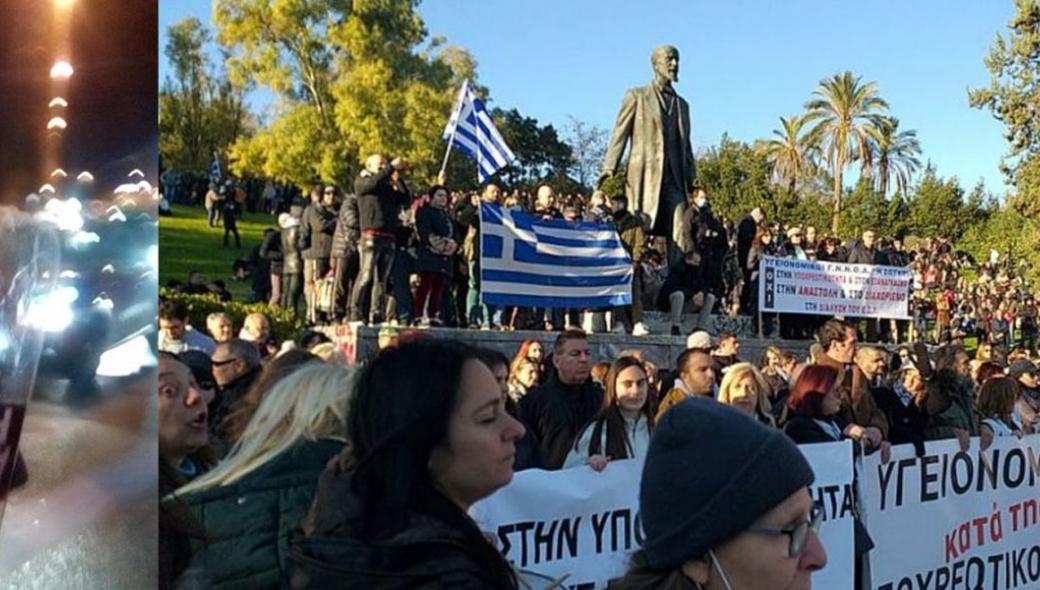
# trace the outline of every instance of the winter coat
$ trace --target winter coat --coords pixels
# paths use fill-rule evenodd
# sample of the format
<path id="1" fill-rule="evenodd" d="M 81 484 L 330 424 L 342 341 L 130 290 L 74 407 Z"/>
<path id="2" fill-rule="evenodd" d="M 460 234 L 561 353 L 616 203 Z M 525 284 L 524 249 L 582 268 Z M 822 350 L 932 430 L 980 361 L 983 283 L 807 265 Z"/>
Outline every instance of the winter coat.
<path id="1" fill-rule="evenodd" d="M 337 224 L 333 236 L 330 254 L 331 258 L 349 258 L 357 253 L 360 234 L 358 203 L 356 195 L 348 194 L 339 208 Z"/>
<path id="2" fill-rule="evenodd" d="M 869 393 L 869 383 L 862 371 L 855 365 L 845 366 L 824 354 L 817 362 L 837 370 L 842 380 L 840 387 L 842 400 L 838 417 L 846 424 L 854 424 L 864 427 L 874 427 L 878 429 L 885 440 L 889 440 L 889 424 L 885 415 L 878 407 L 873 395 Z"/>
<path id="3" fill-rule="evenodd" d="M 280 233 L 282 257 L 282 273 L 285 275 L 290 275 L 302 273 L 301 257 L 300 252 L 297 248 L 299 229 L 299 221 L 294 218 L 290 225 L 283 226 Z"/>
<path id="4" fill-rule="evenodd" d="M 685 259 L 681 259 L 669 267 L 667 276 L 659 291 L 656 303 L 658 308 L 663 311 L 668 311 L 670 307 L 669 297 L 672 292 L 681 291 L 684 295 L 684 299 L 689 299 L 696 294 L 708 291 L 703 274 L 703 265 L 692 266 L 686 263 Z"/>
<path id="5" fill-rule="evenodd" d="M 853 244 L 849 250 L 846 262 L 852 264 L 860 264 L 883 265 L 888 264 L 887 257 L 875 247 L 873 248 L 867 248 L 860 240 Z"/>
<path id="6" fill-rule="evenodd" d="M 590 379 L 580 385 L 568 385 L 561 383 L 554 371 L 546 383 L 534 389 L 520 400 L 521 421 L 532 429 L 538 442 L 544 469 L 557 470 L 561 468 L 576 438 L 582 429 L 598 412 L 602 404 L 603 392 L 599 385 Z"/>
<path id="7" fill-rule="evenodd" d="M 359 226 L 362 232 L 369 230 L 391 233 L 395 232 L 401 226 L 399 216 L 402 209 L 409 206 L 411 201 L 411 196 L 407 190 L 401 190 L 393 185 L 390 176 L 393 168 L 387 167 L 381 172 L 374 174 L 364 171 L 356 178 L 354 186 L 357 197 L 359 217 Z"/>
<path id="8" fill-rule="evenodd" d="M 281 275 L 283 271 L 283 256 L 281 246 L 281 233 L 278 231 L 271 231 L 265 235 L 260 247 L 259 252 L 260 257 L 268 261 L 269 265 L 269 273 L 273 275 Z"/>
<path id="9" fill-rule="evenodd" d="M 839 438 L 835 439 L 830 431 L 824 428 L 808 415 L 798 414 L 792 414 L 782 429 L 795 444 L 806 444 L 830 442 L 844 439 L 843 431 L 846 425 L 836 416 L 832 421 L 839 431 Z"/>
<path id="10" fill-rule="evenodd" d="M 624 247 L 632 259 L 634 263 L 638 263 L 642 262 L 646 247 L 646 233 L 641 219 L 627 210 L 622 210 L 615 213 L 613 220 Z"/>
<path id="11" fill-rule="evenodd" d="M 931 380 L 925 382 L 928 393 L 926 408 L 930 417 L 925 433 L 927 440 L 956 438 L 956 430 L 964 430 L 971 436 L 979 435 L 977 419 L 974 413 L 973 385 L 970 379 L 947 369 L 938 371 Z"/>
<path id="12" fill-rule="evenodd" d="M 882 386 L 870 388 L 870 392 L 879 408 L 885 415 L 890 427 L 889 440 L 893 445 L 911 443 L 921 450 L 928 421 L 927 412 L 912 399 L 908 405 L 904 405 L 900 397 L 892 388 Z"/>
<path id="13" fill-rule="evenodd" d="M 286 568 L 289 551 L 289 534 L 303 519 L 312 501 L 319 477 L 329 461 L 341 451 L 345 444 L 336 440 L 324 439 L 316 441 L 302 441 L 234 483 L 187 495 L 184 499 L 205 530 L 206 542 L 196 542 L 194 565 L 200 567 L 211 583 L 214 590 L 275 590 L 287 586 L 288 578 Z"/>
<path id="14" fill-rule="evenodd" d="M 296 590 L 362 589 L 379 590 L 429 590 L 440 589 L 475 590 L 487 588 L 515 588 L 497 581 L 490 560 L 497 557 L 493 550 L 487 552 L 472 521 L 448 500 L 433 490 L 420 494 L 415 503 L 423 503 L 422 509 L 416 508 L 402 516 L 408 525 L 400 531 L 372 536 L 362 535 L 361 520 L 365 507 L 350 485 L 354 474 L 339 460 L 333 460 L 320 477 L 313 504 L 300 529 L 291 538 L 290 572 L 291 588 Z"/>
<path id="15" fill-rule="evenodd" d="M 329 259 L 337 221 L 337 212 L 319 203 L 309 205 L 304 211 L 299 231 L 298 244 L 303 260 Z"/>
<path id="16" fill-rule="evenodd" d="M 455 231 L 455 225 L 446 210 L 427 205 L 419 209 L 416 215 L 416 230 L 419 239 L 417 268 L 418 272 L 429 272 L 450 275 L 452 268 L 452 259 L 459 246 L 459 238 Z M 454 248 L 449 241 L 454 242 Z"/>

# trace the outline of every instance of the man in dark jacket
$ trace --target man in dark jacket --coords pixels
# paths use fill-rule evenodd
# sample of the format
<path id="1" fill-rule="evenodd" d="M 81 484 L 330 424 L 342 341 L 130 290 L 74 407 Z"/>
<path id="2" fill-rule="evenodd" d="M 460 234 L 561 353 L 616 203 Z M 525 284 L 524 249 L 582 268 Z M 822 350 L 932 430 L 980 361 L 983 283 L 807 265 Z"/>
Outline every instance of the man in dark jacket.
<path id="1" fill-rule="evenodd" d="M 846 262 L 852 264 L 889 265 L 887 257 L 878 247 L 876 240 L 876 233 L 869 229 L 863 232 L 861 240 L 855 242 L 850 246 Z M 861 320 L 866 319 L 866 340 L 873 342 L 877 341 L 879 337 L 879 320 L 870 318 L 858 318 L 850 317 L 847 321 L 858 326 Z"/>
<path id="2" fill-rule="evenodd" d="M 709 292 L 703 278 L 702 258 L 699 252 L 692 250 L 669 268 L 667 276 L 658 294 L 657 301 L 658 309 L 669 312 L 672 324 L 671 335 L 681 335 L 681 317 L 684 312 L 699 311 L 696 329 L 705 330 L 709 328 L 710 314 L 715 302 L 715 296 Z"/>
<path id="3" fill-rule="evenodd" d="M 747 270 L 747 259 L 757 231 L 758 225 L 764 221 L 765 217 L 760 207 L 756 207 L 751 212 L 740 221 L 737 230 L 737 245 L 738 261 L 743 272 L 745 281 L 749 280 L 750 271 Z"/>
<path id="4" fill-rule="evenodd" d="M 328 273 L 332 242 L 338 216 L 336 186 L 329 185 L 325 187 L 320 201 L 314 202 L 305 209 L 299 231 L 299 247 L 304 264 L 305 297 L 307 301 L 307 320 L 311 323 L 318 323 L 316 282 Z"/>
<path id="5" fill-rule="evenodd" d="M 683 226 L 684 235 L 688 236 L 689 244 L 701 253 L 704 277 L 707 289 L 719 299 L 724 293 L 723 265 L 729 247 L 727 231 L 721 222 L 712 212 L 707 194 L 703 189 L 697 189 L 693 202 L 693 206 L 689 207 L 684 215 Z"/>
<path id="6" fill-rule="evenodd" d="M 885 415 L 889 425 L 888 441 L 894 445 L 912 443 L 919 452 L 923 452 L 924 432 L 927 422 L 927 413 L 912 399 L 906 400 L 883 380 L 887 367 L 887 353 L 879 347 L 865 346 L 858 349 L 855 356 L 856 365 L 862 372 L 866 380 L 867 389 L 874 399 L 879 410 Z"/>
<path id="7" fill-rule="evenodd" d="M 646 248 L 646 233 L 642 220 L 627 210 L 627 198 L 623 195 L 614 195 L 610 200 L 614 224 L 626 251 L 632 259 L 633 265 L 632 292 L 632 301 L 630 305 L 615 308 L 614 313 L 615 332 L 624 333 L 624 329 L 618 320 L 623 317 L 633 335 L 639 336 L 649 334 L 643 319 L 642 292 L 643 294 L 642 265 L 643 256 Z"/>
<path id="8" fill-rule="evenodd" d="M 479 304 L 480 284 L 480 244 L 479 211 L 480 201 L 499 204 L 501 197 L 501 189 L 496 184 L 487 184 L 480 196 L 474 194 L 459 201 L 454 208 L 455 216 L 464 233 L 462 249 L 466 264 L 469 278 L 466 300 L 466 318 L 459 321 L 459 325 L 474 327 L 479 326 L 490 327 L 496 314 L 495 306 Z"/>
<path id="9" fill-rule="evenodd" d="M 210 402 L 210 429 L 217 439 L 223 440 L 223 421 L 238 405 L 260 373 L 261 369 L 261 358 L 257 346 L 245 340 L 236 338 L 224 343 L 218 344 L 212 356 L 212 367 L 214 379 L 218 387 L 218 395 Z"/>
<path id="10" fill-rule="evenodd" d="M 584 332 L 576 330 L 562 332 L 555 342 L 553 352 L 554 370 L 545 384 L 530 392 L 520 400 L 520 416 L 525 425 L 529 426 L 538 442 L 539 452 L 544 468 L 550 470 L 557 470 L 561 468 L 580 431 L 600 409 L 604 392 L 591 378 L 591 357 L 587 338 Z"/>
<path id="11" fill-rule="evenodd" d="M 301 257 L 298 247 L 298 236 L 300 224 L 299 215 L 303 212 L 299 206 L 292 206 L 289 213 L 283 213 L 279 215 L 279 222 L 282 253 L 282 296 L 281 307 L 293 310 L 294 316 L 299 314 L 299 302 L 303 287 L 303 269 Z"/>
<path id="12" fill-rule="evenodd" d="M 282 298 L 282 285 L 281 278 L 283 271 L 283 256 L 281 246 L 281 232 L 273 228 L 267 228 L 259 250 L 259 257 L 268 262 L 270 292 L 270 296 L 267 303 L 271 306 L 279 306 Z"/>
<path id="13" fill-rule="evenodd" d="M 380 154 L 373 154 L 366 159 L 365 167 L 355 181 L 355 193 L 357 197 L 361 238 L 359 249 L 359 272 L 351 295 L 349 317 L 350 321 L 366 321 L 377 324 L 383 320 L 380 311 L 382 297 L 385 291 L 394 260 L 401 210 L 410 204 L 411 196 L 403 183 L 398 182 L 401 174 L 409 169 L 409 163 L 402 158 L 397 158 L 388 164 L 386 158 Z"/>
<path id="14" fill-rule="evenodd" d="M 345 317 L 346 311 L 349 301 L 349 295 L 359 270 L 359 260 L 358 247 L 361 234 L 357 196 L 353 194 L 347 194 L 340 206 L 338 220 L 331 247 L 331 258 L 335 287 L 334 317 L 337 321 Z"/>

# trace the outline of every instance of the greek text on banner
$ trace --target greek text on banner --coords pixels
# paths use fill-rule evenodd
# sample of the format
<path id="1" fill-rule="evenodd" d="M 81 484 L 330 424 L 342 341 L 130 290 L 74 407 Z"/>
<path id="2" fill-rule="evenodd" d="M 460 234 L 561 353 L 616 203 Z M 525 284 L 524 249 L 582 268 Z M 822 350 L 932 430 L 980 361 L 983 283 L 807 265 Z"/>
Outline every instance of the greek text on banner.
<path id="1" fill-rule="evenodd" d="M 909 302 L 913 273 L 907 268 L 876 265 L 851 264 L 764 257 L 759 265 L 759 302 L 761 311 L 818 315 L 902 319 L 910 319 Z"/>

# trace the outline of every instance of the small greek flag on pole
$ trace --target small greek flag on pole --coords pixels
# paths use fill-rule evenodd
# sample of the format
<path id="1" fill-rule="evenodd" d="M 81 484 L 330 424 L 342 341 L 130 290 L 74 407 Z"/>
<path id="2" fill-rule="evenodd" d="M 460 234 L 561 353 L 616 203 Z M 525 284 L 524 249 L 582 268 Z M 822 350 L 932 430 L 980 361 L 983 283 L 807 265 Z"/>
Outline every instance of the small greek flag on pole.
<path id="1" fill-rule="evenodd" d="M 454 146 L 477 163 L 479 183 L 484 183 L 494 174 L 515 160 L 515 156 L 496 128 L 482 101 L 472 91 L 467 80 L 461 88 L 454 108 L 442 137 L 448 140 L 449 148 Z M 448 159 L 445 155 L 445 165 Z"/>
<path id="2" fill-rule="evenodd" d="M 214 158 L 210 170 L 210 174 L 212 182 L 217 182 L 222 178 L 221 168 L 218 155 L 216 151 L 214 153 Z"/>
<path id="3" fill-rule="evenodd" d="M 480 224 L 480 297 L 483 304 L 535 307 L 590 308 L 630 305 L 632 294 L 633 262 L 625 250 L 614 226 L 598 222 L 573 222 L 562 220 L 545 220 L 530 214 L 504 209 L 496 204 L 481 201 Z"/>

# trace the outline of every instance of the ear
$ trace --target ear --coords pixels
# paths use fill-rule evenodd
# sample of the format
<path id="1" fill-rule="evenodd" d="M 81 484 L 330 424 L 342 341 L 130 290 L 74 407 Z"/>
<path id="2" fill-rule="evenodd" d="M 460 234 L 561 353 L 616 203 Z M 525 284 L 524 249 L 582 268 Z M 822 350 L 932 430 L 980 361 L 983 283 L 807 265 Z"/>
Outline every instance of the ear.
<path id="1" fill-rule="evenodd" d="M 706 557 L 700 559 L 687 561 L 681 566 L 681 570 L 684 576 L 695 583 L 700 587 L 704 587 L 709 582 L 711 567 Z"/>

